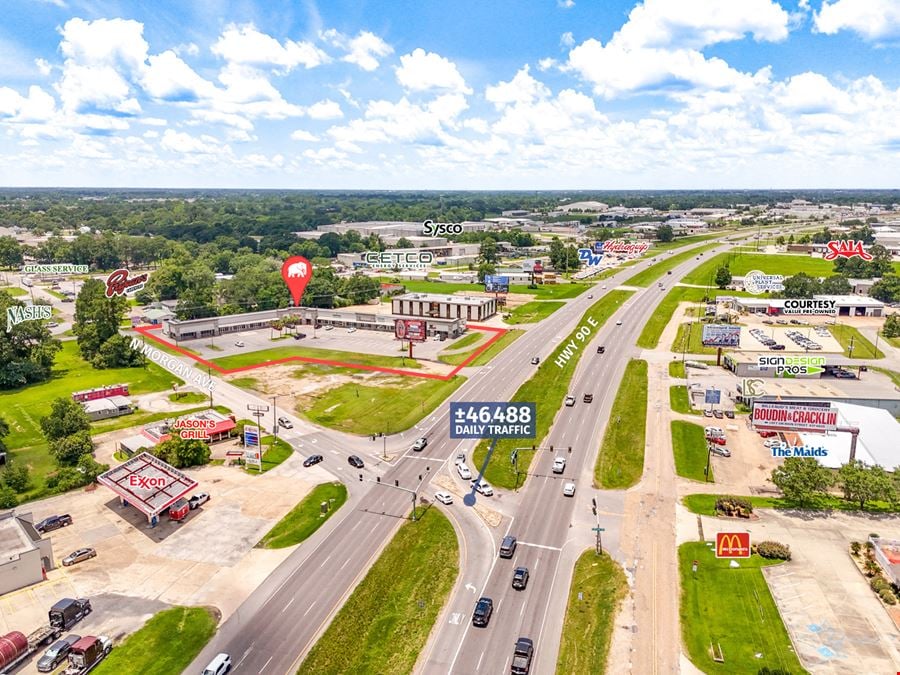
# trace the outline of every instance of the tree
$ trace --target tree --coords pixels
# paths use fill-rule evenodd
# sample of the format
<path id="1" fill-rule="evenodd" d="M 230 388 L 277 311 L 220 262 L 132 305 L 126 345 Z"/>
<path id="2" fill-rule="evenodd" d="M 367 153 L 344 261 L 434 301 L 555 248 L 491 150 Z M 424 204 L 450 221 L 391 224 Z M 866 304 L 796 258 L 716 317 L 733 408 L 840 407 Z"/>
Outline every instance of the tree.
<path id="1" fill-rule="evenodd" d="M 496 264 L 499 260 L 497 245 L 495 241 L 491 239 L 485 239 L 481 244 L 479 252 L 479 259 L 485 263 Z"/>
<path id="2" fill-rule="evenodd" d="M 362 304 L 380 296 L 380 281 L 376 278 L 368 277 L 358 273 L 340 280 L 338 290 L 339 295 L 347 299 L 353 304 Z"/>
<path id="3" fill-rule="evenodd" d="M 771 480 L 782 492 L 787 500 L 802 506 L 809 503 L 816 497 L 825 495 L 827 490 L 832 484 L 833 480 L 831 472 L 814 458 L 810 457 L 790 457 L 785 459 L 783 465 L 774 469 L 771 475 Z"/>
<path id="4" fill-rule="evenodd" d="M 24 321 L 7 330 L 7 307 L 23 307 L 24 303 L 13 299 L 8 293 L 0 290 L 0 389 L 10 389 L 45 380 L 50 377 L 55 355 L 62 348 L 59 340 L 54 339 L 44 324 L 39 321 Z"/>
<path id="5" fill-rule="evenodd" d="M 852 287 L 847 278 L 841 275 L 833 275 L 824 279 L 821 283 L 821 293 L 828 295 L 845 295 L 851 293 Z"/>
<path id="6" fill-rule="evenodd" d="M 83 430 L 50 442 L 50 449 L 60 467 L 75 466 L 83 455 L 92 453 L 94 448 L 92 439 L 89 430 Z"/>
<path id="7" fill-rule="evenodd" d="M 16 507 L 18 504 L 18 500 L 14 491 L 8 487 L 2 487 L 0 490 L 0 509 L 10 509 Z"/>
<path id="8" fill-rule="evenodd" d="M 900 301 L 900 276 L 893 274 L 885 274 L 879 281 L 875 282 L 869 292 L 869 296 L 886 303 L 894 303 Z"/>
<path id="9" fill-rule="evenodd" d="M 873 259 L 867 263 L 868 267 L 868 274 L 867 278 L 881 277 L 893 271 L 892 255 L 884 246 L 876 244 L 869 247 L 869 252 Z"/>
<path id="10" fill-rule="evenodd" d="M 785 245 L 785 238 L 783 235 L 779 235 L 776 239 L 775 241 L 777 245 L 781 246 Z"/>
<path id="11" fill-rule="evenodd" d="M 91 454 L 83 454 L 78 460 L 76 469 L 84 476 L 84 485 L 95 481 L 97 476 L 106 471 L 110 468 L 108 464 L 102 464 L 97 462 Z"/>
<path id="12" fill-rule="evenodd" d="M 414 247 L 413 243 L 408 239 L 402 236 L 396 241 L 395 248 L 401 249 L 410 248 Z"/>
<path id="13" fill-rule="evenodd" d="M 30 479 L 29 470 L 26 465 L 15 462 L 8 462 L 5 468 L 0 475 L 0 483 L 18 493 L 23 493 L 30 487 Z"/>
<path id="14" fill-rule="evenodd" d="M 82 406 L 69 398 L 61 397 L 54 400 L 51 404 L 51 411 L 49 415 L 41 419 L 40 423 L 44 436 L 51 442 L 55 441 L 82 431 L 90 430 L 90 421 Z"/>
<path id="15" fill-rule="evenodd" d="M 718 288 L 723 289 L 731 283 L 732 277 L 729 266 L 726 264 L 718 268 L 715 275 L 715 282 Z"/>
<path id="16" fill-rule="evenodd" d="M 106 342 L 114 336 L 119 336 L 119 325 L 128 307 L 128 300 L 123 296 L 105 297 L 106 288 L 104 283 L 97 279 L 92 278 L 85 281 L 76 299 L 75 306 L 75 320 L 73 327 L 82 356 L 97 368 L 112 367 L 121 367 L 130 364 L 134 357 L 126 342 L 126 349 L 117 351 L 114 355 L 120 361 L 110 361 L 108 365 L 103 365 L 108 359 L 95 360 Z"/>
<path id="17" fill-rule="evenodd" d="M 3 438 L 9 434 L 9 427 L 6 421 L 0 416 L 0 452 L 6 451 L 6 447 Z"/>
<path id="18" fill-rule="evenodd" d="M 843 492 L 845 500 L 858 502 L 861 511 L 867 501 L 876 500 L 890 501 L 890 493 L 892 486 L 890 475 L 880 466 L 868 466 L 859 459 L 853 462 L 845 464 L 838 470 L 838 482 Z"/>
<path id="19" fill-rule="evenodd" d="M 484 262 L 479 265 L 478 270 L 478 283 L 484 283 L 485 276 L 492 275 L 496 273 L 496 266 L 486 262 Z"/>
<path id="20" fill-rule="evenodd" d="M 210 449 L 206 442 L 196 439 L 183 439 L 176 436 L 154 447 L 150 452 L 177 468 L 182 468 L 201 465 L 208 463 L 210 458 Z"/>
<path id="21" fill-rule="evenodd" d="M 887 338 L 900 337 L 900 315 L 896 314 L 892 314 L 886 318 L 882 331 L 882 335 Z M 0 449 L 2 449 L 2 441 L 0 441 Z"/>
<path id="22" fill-rule="evenodd" d="M 22 245 L 13 237 L 9 236 L 2 236 L 0 239 L 0 267 L 9 268 L 17 267 L 23 263 Z"/>
<path id="23" fill-rule="evenodd" d="M 661 242 L 670 242 L 674 240 L 674 231 L 671 225 L 666 224 L 662 224 L 657 227 L 656 236 L 657 240 Z"/>
<path id="24" fill-rule="evenodd" d="M 97 353 L 91 361 L 93 367 L 100 369 L 133 367 L 142 366 L 143 358 L 140 352 L 132 348 L 128 337 L 117 333 L 104 342 Z"/>
<path id="25" fill-rule="evenodd" d="M 814 295 L 820 293 L 821 286 L 818 280 L 805 273 L 802 272 L 786 278 L 783 283 L 784 289 L 781 294 L 784 298 L 810 298 Z"/>

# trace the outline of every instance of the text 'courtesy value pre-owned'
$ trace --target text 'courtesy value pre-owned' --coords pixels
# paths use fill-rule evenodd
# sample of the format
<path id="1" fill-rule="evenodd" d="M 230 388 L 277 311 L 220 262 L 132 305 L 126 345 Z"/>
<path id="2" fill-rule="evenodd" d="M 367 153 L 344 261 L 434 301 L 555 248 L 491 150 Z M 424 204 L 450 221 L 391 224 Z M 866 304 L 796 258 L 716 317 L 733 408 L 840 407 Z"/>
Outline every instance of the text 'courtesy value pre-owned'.
<path id="1" fill-rule="evenodd" d="M 579 345 L 587 342 L 593 328 L 599 325 L 597 320 L 592 317 L 588 317 L 585 324 L 579 327 L 575 333 L 575 337 L 566 344 L 554 361 L 559 368 L 563 368 L 579 349 Z"/>
<path id="2" fill-rule="evenodd" d="M 536 404 L 532 402 L 450 402 L 450 439 L 513 438 L 536 438 Z"/>

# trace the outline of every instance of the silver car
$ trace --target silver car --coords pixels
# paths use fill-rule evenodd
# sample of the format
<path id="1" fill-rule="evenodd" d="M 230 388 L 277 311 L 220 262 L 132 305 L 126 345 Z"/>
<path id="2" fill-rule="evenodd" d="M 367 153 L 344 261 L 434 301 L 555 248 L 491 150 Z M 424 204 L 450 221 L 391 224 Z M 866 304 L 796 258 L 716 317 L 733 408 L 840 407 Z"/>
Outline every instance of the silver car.
<path id="1" fill-rule="evenodd" d="M 70 566 L 83 561 L 96 557 L 97 554 L 95 549 L 87 547 L 79 549 L 66 556 L 62 561 L 63 566 Z"/>

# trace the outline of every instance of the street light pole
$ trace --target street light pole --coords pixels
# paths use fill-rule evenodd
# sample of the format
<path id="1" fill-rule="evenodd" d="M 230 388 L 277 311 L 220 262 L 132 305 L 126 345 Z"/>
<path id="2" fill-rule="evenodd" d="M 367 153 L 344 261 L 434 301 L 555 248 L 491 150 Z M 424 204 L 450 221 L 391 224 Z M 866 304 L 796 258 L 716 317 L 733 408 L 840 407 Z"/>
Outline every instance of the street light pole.
<path id="1" fill-rule="evenodd" d="M 273 417 L 273 434 L 276 440 L 277 439 L 278 433 L 278 427 L 276 413 L 276 401 L 278 397 L 276 394 L 271 397 L 273 405 L 272 407 Z"/>
<path id="2" fill-rule="evenodd" d="M 704 482 L 708 482 L 709 478 L 708 477 L 710 467 L 711 455 L 712 446 L 708 441 L 707 443 L 708 450 L 707 457 L 707 464 L 704 472 L 705 476 Z"/>

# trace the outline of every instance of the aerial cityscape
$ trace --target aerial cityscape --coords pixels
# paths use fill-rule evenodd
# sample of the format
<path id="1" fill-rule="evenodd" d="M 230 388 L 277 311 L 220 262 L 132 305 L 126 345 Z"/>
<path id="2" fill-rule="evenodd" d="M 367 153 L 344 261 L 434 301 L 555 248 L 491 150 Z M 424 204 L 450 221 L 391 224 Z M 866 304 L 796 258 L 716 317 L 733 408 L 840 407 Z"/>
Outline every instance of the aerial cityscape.
<path id="1" fill-rule="evenodd" d="M 115 675 L 495 675 L 900 673 L 900 184 L 899 0 L 556 0 L 421 2 L 11 0 L 0 23 L 0 516 L 0 674 Z"/>

